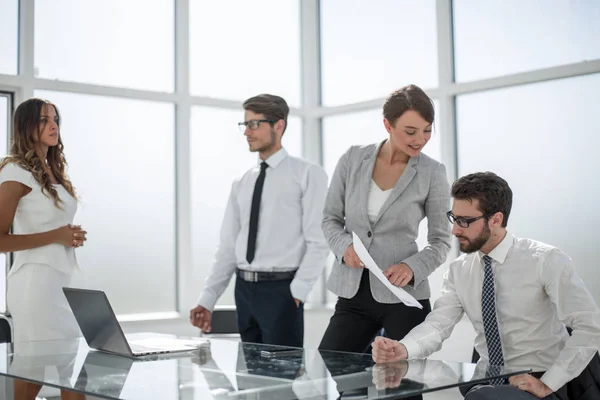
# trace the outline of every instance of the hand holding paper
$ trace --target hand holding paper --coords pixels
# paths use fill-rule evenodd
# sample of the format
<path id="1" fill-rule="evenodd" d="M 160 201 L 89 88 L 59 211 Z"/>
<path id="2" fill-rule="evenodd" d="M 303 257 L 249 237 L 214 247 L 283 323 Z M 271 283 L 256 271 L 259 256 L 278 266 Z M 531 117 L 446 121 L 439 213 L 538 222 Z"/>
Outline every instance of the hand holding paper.
<path id="1" fill-rule="evenodd" d="M 416 307 L 422 309 L 422 305 L 412 296 L 403 289 L 392 284 L 389 281 L 383 274 L 382 270 L 377 265 L 374 261 L 359 237 L 354 232 L 352 233 L 353 239 L 354 249 L 356 253 L 365 265 L 375 276 L 379 280 L 397 297 L 405 304 L 412 307 Z"/>
<path id="2" fill-rule="evenodd" d="M 364 265 L 357 254 L 356 253 L 354 249 L 354 246 L 351 244 L 345 251 L 343 258 L 346 265 L 353 268 L 362 268 L 365 266 Z"/>
<path id="3" fill-rule="evenodd" d="M 398 263 L 400 264 L 395 264 L 389 267 L 385 270 L 383 272 L 384 275 L 394 286 L 403 287 L 410 283 L 410 282 L 414 276 L 413 272 L 409 266 L 405 263 Z"/>

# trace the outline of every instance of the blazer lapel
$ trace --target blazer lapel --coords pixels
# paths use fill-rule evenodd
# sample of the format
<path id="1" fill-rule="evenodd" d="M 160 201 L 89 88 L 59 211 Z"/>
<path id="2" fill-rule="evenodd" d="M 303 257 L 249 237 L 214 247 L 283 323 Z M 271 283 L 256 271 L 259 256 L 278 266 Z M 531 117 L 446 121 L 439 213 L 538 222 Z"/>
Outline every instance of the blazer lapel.
<path id="1" fill-rule="evenodd" d="M 404 171 L 398 180 L 392 191 L 392 192 L 386 201 L 381 208 L 373 225 L 377 224 L 380 219 L 385 211 L 394 203 L 407 187 L 415 176 L 417 171 L 418 157 L 411 157 Z"/>

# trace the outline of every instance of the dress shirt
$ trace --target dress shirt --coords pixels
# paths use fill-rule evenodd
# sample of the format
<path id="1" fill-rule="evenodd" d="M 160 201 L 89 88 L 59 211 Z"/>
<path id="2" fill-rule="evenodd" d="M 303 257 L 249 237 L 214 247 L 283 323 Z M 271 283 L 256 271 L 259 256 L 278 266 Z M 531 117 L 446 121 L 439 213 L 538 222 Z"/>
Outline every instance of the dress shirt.
<path id="1" fill-rule="evenodd" d="M 329 250 L 321 228 L 321 221 L 328 181 L 327 175 L 322 167 L 299 158 L 291 157 L 283 148 L 265 160 L 268 165 L 261 199 L 255 257 L 250 265 L 247 261 L 246 256 L 252 198 L 256 181 L 260 172 L 260 166 L 254 167 L 233 183 L 220 234 L 220 241 L 211 273 L 205 282 L 204 289 L 198 301 L 199 305 L 211 310 L 226 288 L 236 268 L 251 271 L 260 271 L 265 272 L 298 270 L 289 288 L 294 298 L 304 301 L 324 268 Z"/>
<path id="2" fill-rule="evenodd" d="M 505 238 L 488 254 L 492 259 L 495 281 L 497 317 L 504 357 L 505 366 L 513 368 L 530 368 L 534 371 L 546 371 L 541 380 L 554 391 L 578 376 L 588 364 L 600 347 L 600 312 L 592 297 L 575 271 L 571 259 L 556 248 L 533 240 L 515 237 L 507 232 Z M 443 341 L 449 337 L 454 327 L 466 312 L 476 332 L 475 347 L 481 356 L 481 361 L 488 363 L 488 352 L 484 333 L 481 304 L 482 285 L 484 273 L 482 252 L 461 255 L 451 264 L 445 276 L 442 295 L 436 302 L 433 310 L 422 324 L 416 327 L 401 341 L 406 347 L 410 358 L 426 357 L 439 349 Z M 565 325 L 574 329 L 571 338 L 566 331 Z"/>

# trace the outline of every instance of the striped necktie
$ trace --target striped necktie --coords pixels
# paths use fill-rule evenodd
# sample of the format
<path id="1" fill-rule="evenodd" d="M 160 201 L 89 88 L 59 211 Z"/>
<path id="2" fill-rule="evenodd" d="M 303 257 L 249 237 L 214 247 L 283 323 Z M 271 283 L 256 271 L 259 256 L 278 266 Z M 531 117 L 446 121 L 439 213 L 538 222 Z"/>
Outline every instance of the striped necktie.
<path id="1" fill-rule="evenodd" d="M 494 274 L 492 268 L 492 259 L 486 255 L 483 257 L 484 265 L 484 277 L 482 289 L 482 314 L 483 318 L 484 332 L 488 349 L 489 362 L 490 366 L 504 366 L 504 362 L 503 353 L 498 326 L 495 299 L 495 293 Z M 489 383 L 496 385 L 504 383 L 505 379 L 494 379 Z"/>

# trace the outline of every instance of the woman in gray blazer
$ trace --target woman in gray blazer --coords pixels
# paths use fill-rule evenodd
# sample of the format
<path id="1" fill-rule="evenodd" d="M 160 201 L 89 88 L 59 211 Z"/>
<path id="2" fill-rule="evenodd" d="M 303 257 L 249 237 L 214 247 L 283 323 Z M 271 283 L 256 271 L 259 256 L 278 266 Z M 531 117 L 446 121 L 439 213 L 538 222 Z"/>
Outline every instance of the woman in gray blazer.
<path id="1" fill-rule="evenodd" d="M 387 337 L 400 340 L 414 327 L 423 321 L 430 310 L 428 276 L 446 260 L 451 241 L 450 227 L 445 214 L 450 206 L 450 190 L 444 165 L 421 153 L 430 138 L 435 115 L 432 100 L 417 86 L 409 85 L 394 92 L 387 98 L 383 107 L 384 125 L 390 137 L 383 142 L 364 146 L 352 146 L 339 160 L 332 178 L 325 205 L 322 226 L 329 245 L 336 258 L 327 283 L 328 289 L 339 296 L 334 313 L 319 347 L 324 350 L 364 352 L 378 331 L 384 327 Z M 423 309 L 406 306 L 366 269 L 354 250 L 352 232 L 356 233 L 391 284 L 404 288 L 423 305 Z M 428 220 L 428 245 L 420 251 L 416 243 L 419 224 L 426 216 Z"/>

